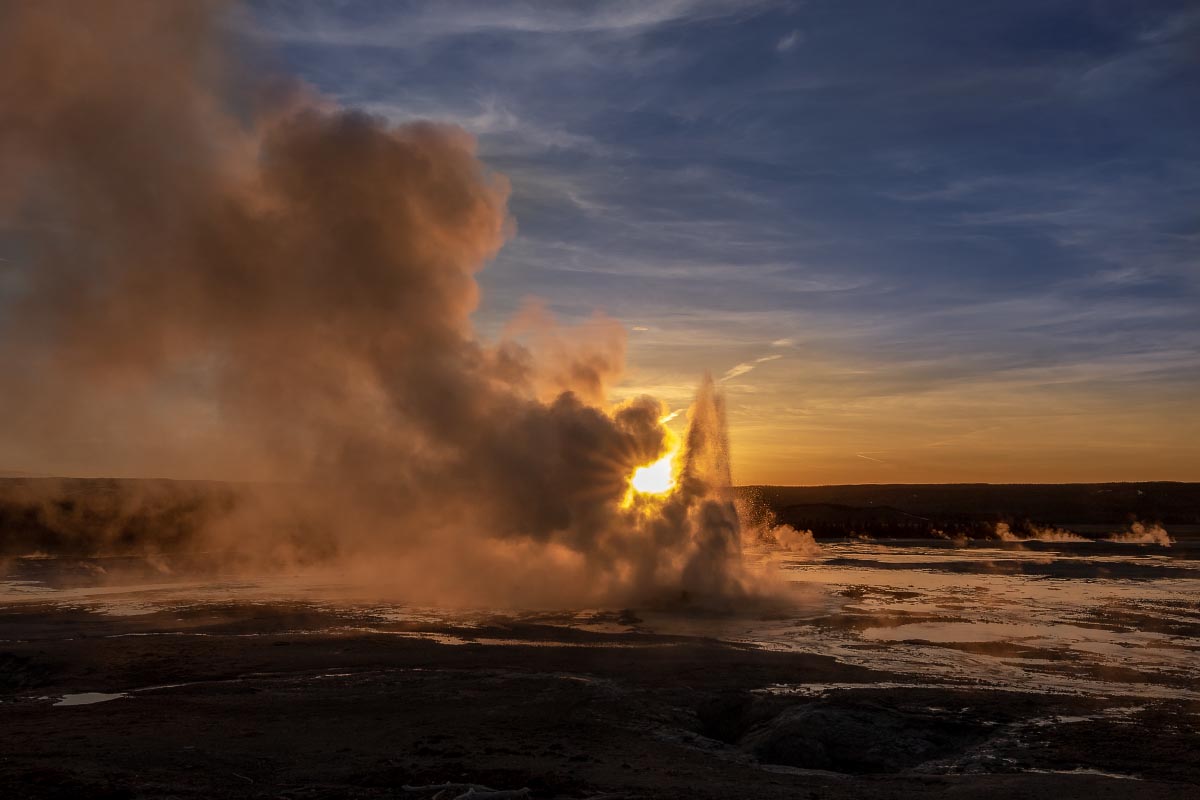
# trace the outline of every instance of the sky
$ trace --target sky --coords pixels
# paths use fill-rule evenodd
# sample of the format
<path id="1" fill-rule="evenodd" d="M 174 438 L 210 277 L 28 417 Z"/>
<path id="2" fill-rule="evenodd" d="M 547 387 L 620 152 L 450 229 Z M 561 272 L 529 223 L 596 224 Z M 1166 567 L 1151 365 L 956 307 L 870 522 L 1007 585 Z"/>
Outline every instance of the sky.
<path id="1" fill-rule="evenodd" d="M 1020 0 L 1002 3 L 709 0 L 459 2 L 253 0 L 231 13 L 230 25 L 321 94 L 395 123 L 428 118 L 459 125 L 477 137 L 480 158 L 510 181 L 515 232 L 479 278 L 484 293 L 474 323 L 485 336 L 496 336 L 529 298 L 537 298 L 568 324 L 606 313 L 628 330 L 628 368 L 612 400 L 648 392 L 684 408 L 707 370 L 726 392 L 736 482 L 784 484 L 1200 480 L 1200 7 L 1195 2 Z"/>
<path id="2" fill-rule="evenodd" d="M 629 368 L 618 394 L 650 392 L 682 407 L 705 369 L 718 377 L 727 393 L 736 477 L 740 483 L 1200 480 L 1200 7 L 1187 2 L 771 2 L 704 0 L 586 3 L 488 2 L 257 3 L 243 25 L 276 46 L 279 59 L 322 92 L 395 121 L 430 118 L 455 122 L 478 136 L 481 158 L 512 181 L 516 233 L 485 273 L 478 327 L 494 331 L 531 295 L 569 322 L 603 310 L 629 329 Z"/>

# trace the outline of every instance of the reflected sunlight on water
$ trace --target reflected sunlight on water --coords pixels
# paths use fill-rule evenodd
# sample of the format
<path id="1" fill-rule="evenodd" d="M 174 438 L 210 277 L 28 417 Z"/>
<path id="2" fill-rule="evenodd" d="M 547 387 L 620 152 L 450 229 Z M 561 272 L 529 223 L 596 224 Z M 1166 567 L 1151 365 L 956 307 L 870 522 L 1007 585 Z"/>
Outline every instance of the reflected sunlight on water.
<path id="1" fill-rule="evenodd" d="M 226 579 L 56 587 L 51 580 L 31 580 L 10 566 L 8 581 L 0 581 L 0 604 L 49 603 L 123 617 L 220 604 L 300 603 L 339 614 L 327 624 L 346 630 L 370 630 L 425 637 L 446 643 L 523 644 L 521 637 L 500 637 L 486 628 L 497 619 L 562 628 L 566 640 L 570 630 L 617 636 L 631 632 L 708 636 L 767 648 L 827 654 L 845 663 L 898 672 L 924 684 L 962 685 L 1081 694 L 1200 698 L 1194 675 L 1200 642 L 1200 543 L 1185 541 L 1170 549 L 1068 542 L 1028 546 L 990 543 L 956 548 L 939 542 L 825 542 L 813 561 L 769 554 L 798 592 L 796 605 L 767 614 L 697 615 L 674 610 L 639 609 L 626 617 L 593 610 L 504 612 L 442 609 L 354 600 L 351 586 L 303 575 Z M 751 560 L 767 560 L 767 554 L 751 553 Z"/>

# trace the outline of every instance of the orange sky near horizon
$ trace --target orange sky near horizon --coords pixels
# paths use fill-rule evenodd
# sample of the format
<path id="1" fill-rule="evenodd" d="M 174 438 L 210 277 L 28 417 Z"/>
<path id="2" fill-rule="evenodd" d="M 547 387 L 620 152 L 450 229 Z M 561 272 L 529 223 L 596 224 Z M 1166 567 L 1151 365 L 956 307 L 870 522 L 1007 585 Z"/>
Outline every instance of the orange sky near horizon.
<path id="1" fill-rule="evenodd" d="M 736 484 L 810 485 L 880 483 L 1048 483 L 1166 481 L 1200 481 L 1200 420 L 1194 399 L 1185 392 L 1148 391 L 1137 383 L 1137 364 L 1112 365 L 1103 375 L 1087 370 L 1032 370 L 964 380 L 921 378 L 919 367 L 847 357 L 835 361 L 789 342 L 750 353 L 723 374 L 713 370 L 726 396 Z M 637 332 L 631 339 L 629 376 L 616 395 L 646 392 L 664 398 L 673 409 L 687 405 L 690 377 L 710 368 L 711 348 L 696 348 L 694 371 L 679 373 L 639 368 L 640 345 Z M 665 362 L 682 363 L 678 348 L 668 347 Z"/>

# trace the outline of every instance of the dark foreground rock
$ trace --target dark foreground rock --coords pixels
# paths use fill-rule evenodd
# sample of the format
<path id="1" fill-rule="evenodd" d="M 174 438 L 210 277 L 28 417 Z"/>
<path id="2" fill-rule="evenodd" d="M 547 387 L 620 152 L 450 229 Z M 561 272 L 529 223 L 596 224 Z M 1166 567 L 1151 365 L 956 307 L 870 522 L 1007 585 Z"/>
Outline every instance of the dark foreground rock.
<path id="1" fill-rule="evenodd" d="M 481 628 L 425 631 L 452 637 L 434 641 L 410 627 L 302 606 L 209 606 L 126 618 L 25 605 L 0 610 L 0 796 L 6 798 L 376 798 L 491 797 L 762 798 L 988 797 L 1193 798 L 1200 792 L 1193 710 L 1180 703 L 1142 703 L 1127 713 L 1110 713 L 1130 701 L 968 690 L 876 688 L 898 676 L 840 664 L 826 657 L 765 651 L 697 638 L 592 633 L 560 627 L 496 623 Z M 89 705 L 57 706 L 63 697 L 86 692 L 123 693 L 123 697 Z M 853 687 L 823 694 L 779 688 L 831 681 Z"/>
<path id="2" fill-rule="evenodd" d="M 987 731 L 980 722 L 961 722 L 933 712 L 920 715 L 898 712 L 892 709 L 858 705 L 847 707 L 839 703 L 825 702 L 791 708 L 746 737 L 747 748 L 762 762 L 855 774 L 870 773 L 895 773 L 964 752 L 968 747 L 986 739 Z"/>

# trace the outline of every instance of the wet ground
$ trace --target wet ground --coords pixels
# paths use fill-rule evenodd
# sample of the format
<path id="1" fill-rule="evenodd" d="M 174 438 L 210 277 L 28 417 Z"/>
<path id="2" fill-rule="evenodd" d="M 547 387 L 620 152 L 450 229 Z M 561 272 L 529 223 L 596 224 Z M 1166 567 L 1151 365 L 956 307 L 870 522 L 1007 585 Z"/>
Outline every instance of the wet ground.
<path id="1" fill-rule="evenodd" d="M 798 590 L 792 605 L 732 615 L 653 609 L 505 614 L 445 611 L 347 599 L 347 587 L 303 577 L 183 580 L 130 560 L 11 562 L 0 588 L 0 794 L 6 797 L 455 797 L 480 787 L 541 797 L 1043 797 L 1196 797 L 1200 792 L 1200 548 L 1178 540 L 1172 548 L 1135 544 L 1018 542 L 957 547 L 921 543 L 828 542 L 814 559 L 762 552 L 753 558 L 776 561 Z"/>

